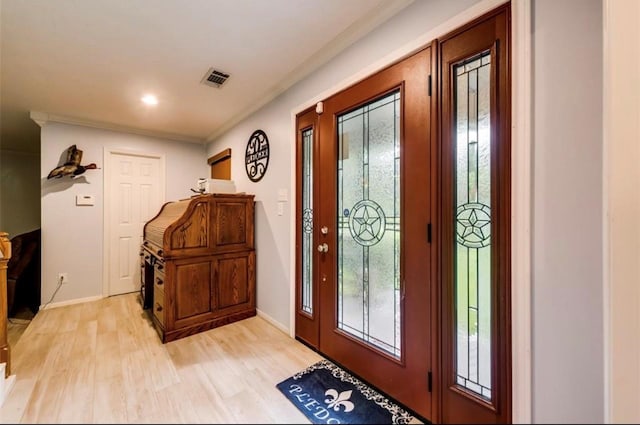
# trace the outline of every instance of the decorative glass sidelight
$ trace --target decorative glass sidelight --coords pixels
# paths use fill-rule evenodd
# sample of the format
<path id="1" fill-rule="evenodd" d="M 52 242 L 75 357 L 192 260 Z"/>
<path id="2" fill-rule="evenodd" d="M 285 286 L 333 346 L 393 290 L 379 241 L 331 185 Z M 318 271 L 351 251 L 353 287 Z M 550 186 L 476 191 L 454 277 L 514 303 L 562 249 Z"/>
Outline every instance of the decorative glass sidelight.
<path id="1" fill-rule="evenodd" d="M 456 140 L 455 145 L 455 225 L 454 276 L 456 347 L 456 383 L 490 401 L 492 388 L 491 371 L 491 298 L 491 128 L 490 124 L 491 56 L 488 51 L 457 64 L 454 68 L 454 87 Z"/>
<path id="2" fill-rule="evenodd" d="M 302 310 L 309 314 L 313 314 L 313 295 L 312 290 L 313 266 L 312 262 L 313 256 L 313 167 L 313 129 L 309 129 L 302 132 L 302 220 L 301 224 L 302 228 L 302 274 L 301 297 Z"/>
<path id="3" fill-rule="evenodd" d="M 397 358 L 401 357 L 400 261 L 400 94 L 399 90 L 350 112 L 338 116 L 338 187 L 337 212 L 338 232 L 337 249 L 338 271 L 338 328 L 347 333 Z"/>

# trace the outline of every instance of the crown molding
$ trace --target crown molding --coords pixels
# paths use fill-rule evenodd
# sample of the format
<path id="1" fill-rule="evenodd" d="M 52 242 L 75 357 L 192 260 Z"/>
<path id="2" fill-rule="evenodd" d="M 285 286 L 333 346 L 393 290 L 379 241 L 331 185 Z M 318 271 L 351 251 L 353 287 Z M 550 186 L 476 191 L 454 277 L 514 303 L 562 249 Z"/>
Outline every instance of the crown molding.
<path id="1" fill-rule="evenodd" d="M 48 119 L 48 114 L 42 112 L 36 111 L 30 111 L 30 118 L 37 124 L 41 127 L 45 125 L 49 118 Z"/>
<path id="2" fill-rule="evenodd" d="M 89 120 L 75 117 L 51 114 L 40 111 L 30 111 L 30 118 L 41 127 L 45 126 L 49 122 L 54 122 L 81 126 L 93 128 L 120 132 L 160 138 L 176 141 L 200 144 L 205 144 L 206 140 L 178 134 L 149 130 L 126 126 L 123 126 L 111 123 Z"/>
<path id="3" fill-rule="evenodd" d="M 206 138 L 205 143 L 213 141 L 274 99 L 302 79 L 326 63 L 339 53 L 387 20 L 415 1 L 416 0 L 390 0 L 381 2 L 378 8 L 374 9 L 360 18 L 353 24 L 348 27 L 310 57 L 286 75 L 281 82 L 269 90 L 265 96 L 253 103 L 252 107 L 246 109 L 232 118 Z"/>

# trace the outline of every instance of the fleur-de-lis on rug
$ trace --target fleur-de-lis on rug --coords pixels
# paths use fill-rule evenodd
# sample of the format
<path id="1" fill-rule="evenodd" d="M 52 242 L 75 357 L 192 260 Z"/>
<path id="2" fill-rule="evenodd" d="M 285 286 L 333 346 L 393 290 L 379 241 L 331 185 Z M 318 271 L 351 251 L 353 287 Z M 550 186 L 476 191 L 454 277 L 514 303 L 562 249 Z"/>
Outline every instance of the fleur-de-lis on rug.
<path id="1" fill-rule="evenodd" d="M 330 398 L 325 399 L 325 403 L 327 403 L 329 408 L 333 408 L 333 410 L 337 412 L 340 411 L 340 406 L 344 407 L 344 412 L 349 412 L 354 409 L 354 405 L 349 399 L 352 393 L 352 390 L 345 391 L 340 393 L 334 389 L 328 389 L 324 394 Z"/>

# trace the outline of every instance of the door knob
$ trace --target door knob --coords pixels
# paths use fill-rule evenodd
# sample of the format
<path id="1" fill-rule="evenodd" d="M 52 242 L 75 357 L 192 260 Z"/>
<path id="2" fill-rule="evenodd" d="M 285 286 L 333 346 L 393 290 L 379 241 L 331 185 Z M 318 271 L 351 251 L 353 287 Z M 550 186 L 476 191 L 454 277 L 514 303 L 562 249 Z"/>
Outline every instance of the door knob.
<path id="1" fill-rule="evenodd" d="M 324 253 L 328 252 L 329 248 L 327 243 L 319 244 L 317 248 L 319 252 L 324 252 Z"/>

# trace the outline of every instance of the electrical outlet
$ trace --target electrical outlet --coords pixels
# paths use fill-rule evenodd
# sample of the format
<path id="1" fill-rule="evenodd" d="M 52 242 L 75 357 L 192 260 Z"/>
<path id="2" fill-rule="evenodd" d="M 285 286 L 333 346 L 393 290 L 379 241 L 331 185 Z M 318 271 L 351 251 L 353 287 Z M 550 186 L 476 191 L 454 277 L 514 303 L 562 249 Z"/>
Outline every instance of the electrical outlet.
<path id="1" fill-rule="evenodd" d="M 59 273 L 58 276 L 58 282 L 64 284 L 70 283 L 69 282 L 68 273 L 64 272 L 65 273 Z"/>

